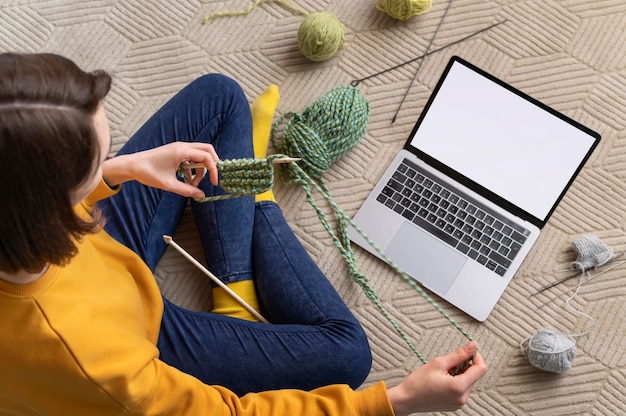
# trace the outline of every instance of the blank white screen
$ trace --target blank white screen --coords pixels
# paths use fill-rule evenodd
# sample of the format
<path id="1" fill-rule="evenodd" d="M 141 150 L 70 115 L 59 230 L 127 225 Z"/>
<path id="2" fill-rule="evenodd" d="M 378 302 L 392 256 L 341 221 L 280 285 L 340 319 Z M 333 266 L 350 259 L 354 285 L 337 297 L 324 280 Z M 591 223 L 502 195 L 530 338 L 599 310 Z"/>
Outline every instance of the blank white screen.
<path id="1" fill-rule="evenodd" d="M 594 137 L 491 80 L 455 61 L 410 144 L 538 218 L 544 220 L 594 142 Z"/>

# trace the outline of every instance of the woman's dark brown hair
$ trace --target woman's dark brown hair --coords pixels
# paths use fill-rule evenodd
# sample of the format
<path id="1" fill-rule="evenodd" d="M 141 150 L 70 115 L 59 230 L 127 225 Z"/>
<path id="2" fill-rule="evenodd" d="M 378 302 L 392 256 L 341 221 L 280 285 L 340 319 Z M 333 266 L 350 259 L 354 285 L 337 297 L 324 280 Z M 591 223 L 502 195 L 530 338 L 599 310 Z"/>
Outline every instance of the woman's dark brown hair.
<path id="1" fill-rule="evenodd" d="M 87 233 L 95 231 L 98 225 L 95 221 L 81 218 L 73 211 L 71 193 L 92 174 L 100 157 L 100 146 L 93 124 L 93 117 L 101 101 L 110 90 L 111 78 L 103 71 L 88 73 L 66 58 L 52 54 L 28 54 L 0 53 L 0 271 L 15 273 L 21 270 L 34 273 L 42 270 L 47 263 L 65 265 L 77 252 L 75 241 Z"/>

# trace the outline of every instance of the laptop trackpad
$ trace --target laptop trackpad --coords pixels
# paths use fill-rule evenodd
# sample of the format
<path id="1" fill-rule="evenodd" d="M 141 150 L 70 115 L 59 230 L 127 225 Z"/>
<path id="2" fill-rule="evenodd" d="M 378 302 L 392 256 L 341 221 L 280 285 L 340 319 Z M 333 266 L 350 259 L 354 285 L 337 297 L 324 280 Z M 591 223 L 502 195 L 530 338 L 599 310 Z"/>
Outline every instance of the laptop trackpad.
<path id="1" fill-rule="evenodd" d="M 440 295 L 444 295 L 451 285 L 467 260 L 467 258 L 445 243 L 438 240 L 426 232 L 410 224 L 405 222 L 401 226 L 385 251 L 388 256 L 405 272 L 423 285 Z"/>

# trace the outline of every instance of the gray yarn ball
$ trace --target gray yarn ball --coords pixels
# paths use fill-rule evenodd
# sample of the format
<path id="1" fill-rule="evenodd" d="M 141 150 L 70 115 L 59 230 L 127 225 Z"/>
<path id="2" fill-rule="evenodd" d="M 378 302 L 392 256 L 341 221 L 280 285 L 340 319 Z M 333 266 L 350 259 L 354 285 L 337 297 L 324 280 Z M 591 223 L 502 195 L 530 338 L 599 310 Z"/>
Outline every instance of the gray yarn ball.
<path id="1" fill-rule="evenodd" d="M 542 370 L 555 373 L 561 373 L 571 368 L 574 359 L 576 355 L 576 349 L 575 340 L 569 335 L 557 332 L 550 328 L 542 328 L 535 335 L 522 342 L 522 350 L 528 359 L 531 365 Z"/>

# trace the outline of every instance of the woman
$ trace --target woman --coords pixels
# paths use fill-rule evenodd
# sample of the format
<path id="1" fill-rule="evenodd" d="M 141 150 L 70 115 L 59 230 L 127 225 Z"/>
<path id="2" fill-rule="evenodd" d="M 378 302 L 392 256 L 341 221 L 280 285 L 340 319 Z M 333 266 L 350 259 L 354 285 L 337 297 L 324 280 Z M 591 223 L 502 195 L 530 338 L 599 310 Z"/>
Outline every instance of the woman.
<path id="1" fill-rule="evenodd" d="M 48 54 L 1 54 L 0 65 L 0 315 L 0 414 L 192 414 L 345 414 L 380 415 L 456 409 L 465 403 L 473 386 L 487 370 L 473 342 L 416 370 L 397 386 L 387 389 L 383 382 L 355 392 L 369 372 L 371 357 L 364 331 L 288 227 L 271 193 L 207 203 L 192 201 L 192 209 L 209 269 L 231 288 L 258 307 L 272 324 L 258 323 L 232 303 L 226 292 L 214 289 L 214 313 L 190 312 L 162 298 L 152 274 L 166 247 L 162 235 L 173 234 L 189 199 L 224 193 L 218 185 L 217 158 L 261 157 L 266 153 L 267 130 L 278 96 L 271 88 L 253 105 L 255 121 L 254 146 L 250 108 L 238 84 L 221 75 L 208 75 L 197 79 L 163 106 L 113 158 L 108 158 L 111 142 L 103 101 L 110 87 L 110 77 L 102 72 L 85 73 L 64 57 Z M 203 163 L 207 172 L 186 169 L 192 180 L 184 184 L 175 172 L 187 162 Z M 448 372 L 474 355 L 473 365 L 455 378 Z"/>

